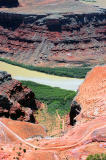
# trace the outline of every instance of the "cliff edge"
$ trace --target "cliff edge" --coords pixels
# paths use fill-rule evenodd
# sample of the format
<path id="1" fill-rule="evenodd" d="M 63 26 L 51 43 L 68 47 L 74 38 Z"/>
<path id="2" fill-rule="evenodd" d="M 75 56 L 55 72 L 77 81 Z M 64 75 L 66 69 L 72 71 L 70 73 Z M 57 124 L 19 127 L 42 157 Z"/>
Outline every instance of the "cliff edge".
<path id="1" fill-rule="evenodd" d="M 96 66 L 94 69 L 89 72 L 88 73 L 86 77 L 84 82 L 83 83 L 79 88 L 78 93 L 73 102 L 71 105 L 70 120 L 70 122 L 73 126 L 77 120 L 77 124 L 86 122 L 94 119 L 98 117 L 105 116 L 106 116 L 106 66 Z"/>
<path id="2" fill-rule="evenodd" d="M 33 92 L 29 88 L 25 87 L 22 86 L 21 82 L 18 81 L 14 79 L 12 79 L 11 75 L 6 72 L 2 71 L 0 71 L 0 117 L 5 117 L 10 118 L 14 120 L 18 120 L 30 122 L 35 123 L 35 119 L 33 113 L 33 111 L 37 109 L 35 100 L 35 96 Z"/>

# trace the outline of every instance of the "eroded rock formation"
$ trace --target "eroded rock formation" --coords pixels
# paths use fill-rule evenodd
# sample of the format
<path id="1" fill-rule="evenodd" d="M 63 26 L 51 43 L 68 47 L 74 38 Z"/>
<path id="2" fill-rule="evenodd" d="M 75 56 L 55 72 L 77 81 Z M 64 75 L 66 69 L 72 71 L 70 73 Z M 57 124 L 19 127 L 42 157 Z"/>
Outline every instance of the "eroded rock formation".
<path id="1" fill-rule="evenodd" d="M 35 96 L 33 92 L 28 88 L 27 87 L 23 87 L 21 83 L 20 82 L 16 80 L 11 78 L 11 75 L 7 74 L 7 72 L 0 71 L 0 116 L 2 116 L 10 118 L 15 120 L 19 120 L 24 121 L 31 122 L 35 123 L 35 119 L 33 113 L 33 111 L 37 109 L 35 100 Z"/>
<path id="2" fill-rule="evenodd" d="M 106 63 L 106 46 L 105 48 L 106 40 L 106 11 L 99 8 L 85 5 L 78 1 L 71 0 L 63 1 L 58 0 L 56 1 L 39 1 L 41 2 L 36 1 L 29 4 L 26 0 L 24 6 L 26 3 L 26 7 L 20 7 L 10 11 L 6 9 L 0 11 L 0 57 L 10 58 L 11 59 L 23 63 L 37 65 L 43 65 L 62 66 L 66 66 L 90 64 L 90 65 Z"/>
<path id="3" fill-rule="evenodd" d="M 106 153 L 105 149 L 106 145 L 106 102 L 106 66 L 98 66 L 93 69 L 93 70 L 89 72 L 84 82 L 80 87 L 78 91 L 78 93 L 73 102 L 71 107 L 72 107 L 71 111 L 70 116 L 74 116 L 71 119 L 75 126 L 69 129 L 67 133 L 62 137 L 48 140 L 44 139 L 37 142 L 38 141 L 32 139 L 30 142 L 34 144 L 36 144 L 41 147 L 38 151 L 34 152 L 33 151 L 28 155 L 29 154 L 24 155 L 27 160 L 30 156 L 33 160 L 35 156 L 36 157 L 41 160 L 43 159 L 46 160 L 46 159 L 61 160 L 65 159 L 74 160 L 86 159 L 89 154 L 104 153 Z M 77 120 L 77 123 L 75 123 L 75 120 Z M 75 118 L 77 115 L 77 119 Z"/>
<path id="4" fill-rule="evenodd" d="M 84 82 L 80 87 L 78 91 L 78 93 L 73 102 L 71 106 L 70 118 L 70 122 L 73 126 L 77 120 L 77 123 L 82 123 L 88 121 L 89 121 L 96 118 L 96 117 L 100 117 L 106 115 L 106 66 L 98 66 L 89 72 L 88 73 Z"/>
<path id="5" fill-rule="evenodd" d="M 13 159 L 14 156 L 17 157 L 17 151 L 21 152 L 20 153 L 18 157 L 27 160 L 35 160 L 35 156 L 37 160 L 67 160 L 65 159 L 72 160 L 82 160 L 80 159 L 86 160 L 87 156 L 90 154 L 102 153 L 106 153 L 106 110 L 105 112 L 106 106 L 106 70 L 106 66 L 98 66 L 100 67 L 96 67 L 91 71 L 89 72 L 84 82 L 80 87 L 78 91 L 78 93 L 75 99 L 72 104 L 72 109 L 70 115 L 70 116 L 75 115 L 70 119 L 74 122 L 77 120 L 77 124 L 74 124 L 75 126 L 69 128 L 67 132 L 61 137 L 43 137 L 39 139 L 40 138 L 33 137 L 33 136 L 26 140 L 25 138 L 30 134 L 30 135 L 34 133 L 33 131 L 35 131 L 34 126 L 25 124 L 26 123 L 25 121 L 23 126 L 21 123 L 16 122 L 16 126 L 14 128 L 15 121 L 10 120 L 7 123 L 8 119 L 0 119 L 0 129 L 0 134 L 5 141 L 4 135 L 5 132 L 7 136 L 6 138 L 10 138 L 11 140 L 11 144 L 5 144 L 5 146 L 1 143 L 2 148 L 0 150 L 0 158 L 6 157 L 8 159 Z M 24 139 L 23 143 L 20 140 L 16 135 L 14 135 L 8 130 L 6 128 L 2 123 L 3 123 L 18 135 Z M 20 130 L 24 134 L 21 135 Z M 31 134 L 29 131 L 31 128 Z M 24 125 L 25 125 L 25 128 L 23 129 Z M 23 132 L 26 130 L 28 132 Z M 24 150 L 26 152 L 23 152 L 23 148 Z M 77 119 L 74 117 L 77 116 Z M 20 142 L 23 144 L 20 145 Z M 27 142 L 29 143 L 27 146 Z"/>

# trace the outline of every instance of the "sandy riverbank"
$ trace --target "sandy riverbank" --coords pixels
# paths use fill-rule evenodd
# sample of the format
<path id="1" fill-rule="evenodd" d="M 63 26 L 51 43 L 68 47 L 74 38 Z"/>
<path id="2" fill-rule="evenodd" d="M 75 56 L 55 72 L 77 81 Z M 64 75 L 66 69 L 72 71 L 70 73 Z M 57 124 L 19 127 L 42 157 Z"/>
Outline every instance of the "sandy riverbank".
<path id="1" fill-rule="evenodd" d="M 10 64 L 8 64 L 4 62 L 0 62 L 0 70 L 6 71 L 11 74 L 13 78 L 15 78 L 19 80 L 28 80 L 33 81 L 38 83 L 47 85 L 55 87 L 58 87 L 69 90 L 74 90 L 76 91 L 81 83 L 83 82 L 83 79 L 71 78 L 67 77 L 63 77 L 52 75 L 47 74 L 35 71 L 33 71 L 26 69 L 16 66 L 14 66 Z"/>

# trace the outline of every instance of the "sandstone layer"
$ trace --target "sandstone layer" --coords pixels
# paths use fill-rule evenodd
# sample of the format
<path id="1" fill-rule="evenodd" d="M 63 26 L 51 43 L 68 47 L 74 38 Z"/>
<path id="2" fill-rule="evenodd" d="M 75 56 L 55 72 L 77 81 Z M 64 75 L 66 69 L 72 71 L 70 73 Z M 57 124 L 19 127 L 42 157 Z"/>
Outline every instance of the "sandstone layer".
<path id="1" fill-rule="evenodd" d="M 4 116 L 5 117 L 11 118 L 11 119 L 24 121 L 31 122 L 35 123 L 35 119 L 33 114 L 33 110 L 34 111 L 37 109 L 35 100 L 35 96 L 31 89 L 22 86 L 21 82 L 20 82 L 16 80 L 11 78 L 11 75 L 7 74 L 7 72 L 5 72 L 1 71 L 0 74 L 0 117 Z"/>
<path id="2" fill-rule="evenodd" d="M 89 122 L 82 125 L 76 126 L 73 128 L 68 130 L 68 131 L 63 137 L 55 138 L 50 138 L 46 137 L 39 139 L 33 138 L 33 137 L 28 140 L 24 139 L 25 142 L 27 142 L 33 146 L 33 147 L 30 146 L 25 143 L 23 143 L 15 136 L 7 132 L 5 128 L 4 129 L 5 132 L 7 137 L 5 139 L 2 131 L 2 134 L 1 132 L 2 138 L 3 140 L 7 140 L 8 143 L 4 145 L 3 141 L 1 144 L 0 155 L 1 160 L 5 157 L 10 160 L 14 159 L 13 158 L 13 157 L 17 157 L 21 160 L 23 159 L 28 160 L 35 160 L 35 156 L 37 160 L 81 160 L 79 159 L 85 160 L 89 154 L 104 153 L 106 153 L 106 148 L 105 150 L 106 144 L 106 117 L 101 116 L 101 117 L 95 119 Z M 21 130 L 25 135 L 29 133 L 32 134 L 36 135 L 36 125 L 35 127 L 35 134 L 34 132 L 30 133 L 31 132 L 24 132 L 22 128 Z M 18 131 L 16 130 L 7 123 L 7 126 L 11 128 L 13 130 L 18 134 L 19 134 L 19 129 Z M 8 142 L 8 139 L 10 139 L 11 143 Z M 23 152 L 23 149 L 27 150 L 25 151 L 27 152 Z M 6 120 L 2 120 L 3 123 Z M 29 129 L 32 129 L 31 125 Z M 0 126 L 0 127 L 4 128 L 1 125 Z M 20 154 L 17 153 L 20 152 Z M 26 127 L 27 129 L 27 124 Z"/>
<path id="3" fill-rule="evenodd" d="M 48 0 L 43 0 L 39 2 L 38 0 L 30 2 L 26 0 L 19 0 L 20 7 L 12 8 L 11 9 L 7 8 L 1 8 L 0 11 L 0 57 L 8 58 L 22 63 L 35 65 L 46 66 L 79 66 L 87 64 L 90 65 L 102 64 L 106 63 L 106 10 L 101 8 L 84 4 L 78 1 L 72 0 L 52 0 L 46 1 Z"/>
<path id="4" fill-rule="evenodd" d="M 35 145 L 41 146 L 40 147 L 37 152 L 33 152 L 28 156 L 32 155 L 32 160 L 34 160 L 34 156 L 41 160 L 46 158 L 56 160 L 62 160 L 66 159 L 71 160 L 79 160 L 81 159 L 86 160 L 87 156 L 90 154 L 102 153 L 106 153 L 106 100 L 106 66 L 97 66 L 88 73 L 83 83 L 80 87 L 78 91 L 78 93 L 73 102 L 71 106 L 71 110 L 70 115 L 71 125 L 75 125 L 75 126 L 71 128 L 70 127 L 68 131 L 63 137 L 46 140 L 47 139 L 42 139 L 42 140 L 38 142 L 33 139 L 29 141 Z M 75 123 L 75 120 L 77 120 L 77 123 Z M 25 154 L 26 160 L 27 158 Z"/>
<path id="5" fill-rule="evenodd" d="M 41 125 L 37 124 L 31 124 L 33 123 L 19 121 L 13 120 L 6 118 L 0 118 L 1 123 L 2 122 L 10 129 L 16 134 L 20 137 L 24 139 L 29 139 L 39 136 L 46 136 L 46 134 L 45 130 Z M 8 143 L 10 144 L 17 141 L 20 142 L 17 138 L 10 133 L 9 132 L 9 131 L 3 128 L 4 127 L 0 125 L 0 131 L 1 129 L 0 133 L 1 135 L 0 139 L 0 143 L 4 143 L 4 144 Z M 5 130 L 4 135 L 3 135 L 2 131 L 3 129 Z M 6 136 L 6 140 L 5 138 Z"/>
<path id="6" fill-rule="evenodd" d="M 78 91 L 78 93 L 72 104 L 73 111 L 77 111 L 79 114 L 77 118 L 77 122 L 74 127 L 69 127 L 68 131 L 62 136 L 60 137 L 42 137 L 38 138 L 34 137 L 30 137 L 30 139 L 25 140 L 26 136 L 25 135 L 21 135 L 20 132 L 24 133 L 24 129 L 18 126 L 18 128 L 21 128 L 18 132 L 16 127 L 11 126 L 12 122 L 10 120 L 8 123 L 6 119 L 0 119 L 0 127 L 5 130 L 1 131 L 2 138 L 6 129 L 5 125 L 4 124 L 10 128 L 13 132 L 17 134 L 18 135 L 11 134 L 7 133 L 10 137 L 13 135 L 13 142 L 14 143 L 5 145 L 5 146 L 1 143 L 2 148 L 0 150 L 0 158 L 3 159 L 4 157 L 8 159 L 12 160 L 14 156 L 19 158 L 17 159 L 22 160 L 22 159 L 29 160 L 35 160 L 35 156 L 37 160 L 86 160 L 87 156 L 90 154 L 102 153 L 106 153 L 106 114 L 105 110 L 106 106 L 106 91 L 106 66 L 98 66 L 93 69 L 93 70 L 89 72 L 84 82 L 80 87 Z M 21 140 L 16 136 L 19 135 L 23 138 L 24 142 L 20 144 Z M 72 116 L 72 110 L 71 108 L 70 117 Z M 29 134 L 29 130 L 25 134 Z M 17 154 L 17 151 L 21 152 Z M 88 113 L 89 110 L 89 115 L 85 113 Z M 32 131 L 31 135 L 33 133 L 33 129 Z M 77 112 L 73 112 L 73 114 L 75 113 Z M 16 125 L 18 124 L 17 122 Z"/>
<path id="7" fill-rule="evenodd" d="M 71 106 L 71 110 L 70 115 L 71 124 L 74 125 L 77 120 L 78 125 L 80 123 L 82 123 L 88 121 L 89 121 L 96 118 L 97 117 L 106 116 L 106 66 L 98 66 L 96 67 L 88 73 L 83 84 L 79 87 L 78 93 L 73 102 Z"/>

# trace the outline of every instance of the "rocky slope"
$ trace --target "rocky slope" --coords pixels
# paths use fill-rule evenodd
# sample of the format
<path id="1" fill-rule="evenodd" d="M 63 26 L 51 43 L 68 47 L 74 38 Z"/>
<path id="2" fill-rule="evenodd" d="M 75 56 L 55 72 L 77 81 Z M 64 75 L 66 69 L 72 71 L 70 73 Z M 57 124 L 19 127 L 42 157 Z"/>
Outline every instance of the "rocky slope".
<path id="1" fill-rule="evenodd" d="M 89 154 L 102 153 L 106 153 L 106 114 L 105 110 L 106 106 L 106 95 L 105 97 L 106 93 L 105 94 L 106 88 L 106 66 L 102 66 L 100 67 L 96 67 L 91 71 L 88 74 L 84 82 L 80 87 L 78 91 L 78 93 L 74 101 L 73 100 L 72 108 L 73 108 L 78 112 L 80 107 L 81 112 L 80 112 L 78 117 L 81 117 L 78 119 L 77 117 L 77 122 L 74 127 L 69 127 L 68 131 L 61 137 L 45 137 L 38 139 L 32 137 L 32 138 L 27 141 L 25 140 L 26 136 L 22 136 L 25 141 L 33 145 L 32 146 L 28 146 L 25 142 L 20 145 L 20 142 L 17 142 L 17 137 L 13 144 L 5 145 L 1 144 L 2 148 L 0 150 L 0 156 L 2 160 L 5 156 L 8 159 L 12 160 L 14 156 L 15 157 L 18 157 L 19 160 L 23 159 L 28 160 L 35 160 L 35 156 L 37 160 L 86 160 L 86 159 Z M 11 122 L 7 123 L 5 119 L 0 119 L 3 123 L 8 125 L 7 126 L 13 131 L 21 135 L 18 129 L 18 131 L 13 128 L 15 127 L 11 127 Z M 71 109 L 70 117 L 72 116 L 71 113 L 72 113 L 72 109 Z M 26 152 L 23 152 L 23 149 L 26 149 Z M 2 126 L 3 127 L 0 122 L 0 127 Z M 17 151 L 21 153 L 17 154 Z M 2 136 L 3 134 L 5 132 L 2 132 Z M 5 127 L 4 130 L 6 129 Z M 9 148 L 8 150 L 6 149 Z"/>
<path id="2" fill-rule="evenodd" d="M 70 0 L 64 1 L 56 0 L 46 1 L 46 0 L 38 2 L 37 0 L 35 1 L 32 0 L 29 4 L 27 0 L 25 1 L 20 0 L 21 7 L 14 8 L 10 10 L 6 8 L 0 9 L 0 57 L 3 57 L 23 63 L 36 65 L 63 66 L 70 66 L 74 65 L 79 66 L 79 65 L 88 64 L 93 65 L 106 63 L 106 10 L 101 9 L 97 7 L 89 6 L 78 1 Z"/>
<path id="3" fill-rule="evenodd" d="M 80 123 L 82 123 L 88 121 L 89 121 L 96 118 L 96 117 L 100 117 L 106 115 L 106 66 L 98 66 L 89 72 L 88 73 L 84 82 L 80 87 L 78 91 L 78 93 L 73 102 L 71 106 L 71 110 L 70 115 L 71 124 L 74 125 L 77 120 L 78 125 Z"/>
<path id="4" fill-rule="evenodd" d="M 8 133 L 7 135 L 7 139 L 11 137 L 12 142 L 10 143 L 5 144 L 1 143 L 0 156 L 1 160 L 5 157 L 10 160 L 15 159 L 12 157 L 17 157 L 21 160 L 23 159 L 28 160 L 35 160 L 35 156 L 37 160 L 68 160 L 81 160 L 79 159 L 85 160 L 89 154 L 104 153 L 106 153 L 106 148 L 105 150 L 106 144 L 106 125 L 105 120 L 106 122 L 106 117 L 104 116 L 105 117 L 100 117 L 95 119 L 89 122 L 82 125 L 76 126 L 73 128 L 68 130 L 68 131 L 63 137 L 57 138 L 43 137 L 45 138 L 35 138 L 37 137 L 27 140 L 29 141 L 24 140 L 30 144 L 34 147 L 31 147 L 22 142 L 12 135 Z M 23 152 L 23 149 L 27 150 L 25 151 L 27 152 Z M 2 122 L 4 121 L 5 123 L 4 119 Z M 36 126 L 35 129 L 36 131 Z M 20 131 L 16 132 L 17 133 Z"/>
<path id="5" fill-rule="evenodd" d="M 86 158 L 89 154 L 102 153 L 106 153 L 105 146 L 106 148 L 106 66 L 98 66 L 88 73 L 85 80 L 78 90 L 78 93 L 73 102 L 71 106 L 70 119 L 71 125 L 75 125 L 74 127 L 70 128 L 66 134 L 62 137 L 49 140 L 42 139 L 42 140 L 38 142 L 32 139 L 30 142 L 41 147 L 42 148 L 35 152 L 33 152 L 28 156 L 32 155 L 32 160 L 33 160 L 35 155 L 36 156 L 42 160 L 42 157 L 46 160 L 46 158 L 56 160 L 66 160 L 64 159 L 73 160 L 78 160 L 82 159 L 85 160 Z M 75 123 L 76 118 L 77 119 L 77 123 Z M 48 152 L 49 155 L 46 154 L 47 150 Z"/>
<path id="6" fill-rule="evenodd" d="M 37 124 L 31 124 L 33 123 L 19 121 L 13 120 L 6 118 L 0 118 L 0 122 L 2 122 L 10 129 L 19 136 L 24 139 L 31 139 L 33 136 L 33 138 L 35 137 L 36 138 L 38 136 L 46 136 L 46 132 L 44 128 L 41 125 Z M 10 133 L 2 126 L 0 124 L 0 143 L 6 144 L 7 143 L 11 144 L 12 143 L 17 141 L 18 139 Z M 5 130 L 4 135 L 2 131 L 4 130 L 4 132 Z M 5 139 L 6 136 L 6 141 Z"/>
<path id="7" fill-rule="evenodd" d="M 7 74 L 7 72 L 0 71 L 0 114 L 1 118 L 2 116 L 10 118 L 16 120 L 26 121 L 35 123 L 35 119 L 33 113 L 33 111 L 37 109 L 35 100 L 35 96 L 33 92 L 28 88 L 27 87 L 23 87 L 21 83 L 20 82 L 16 80 L 11 78 L 11 75 Z"/>

